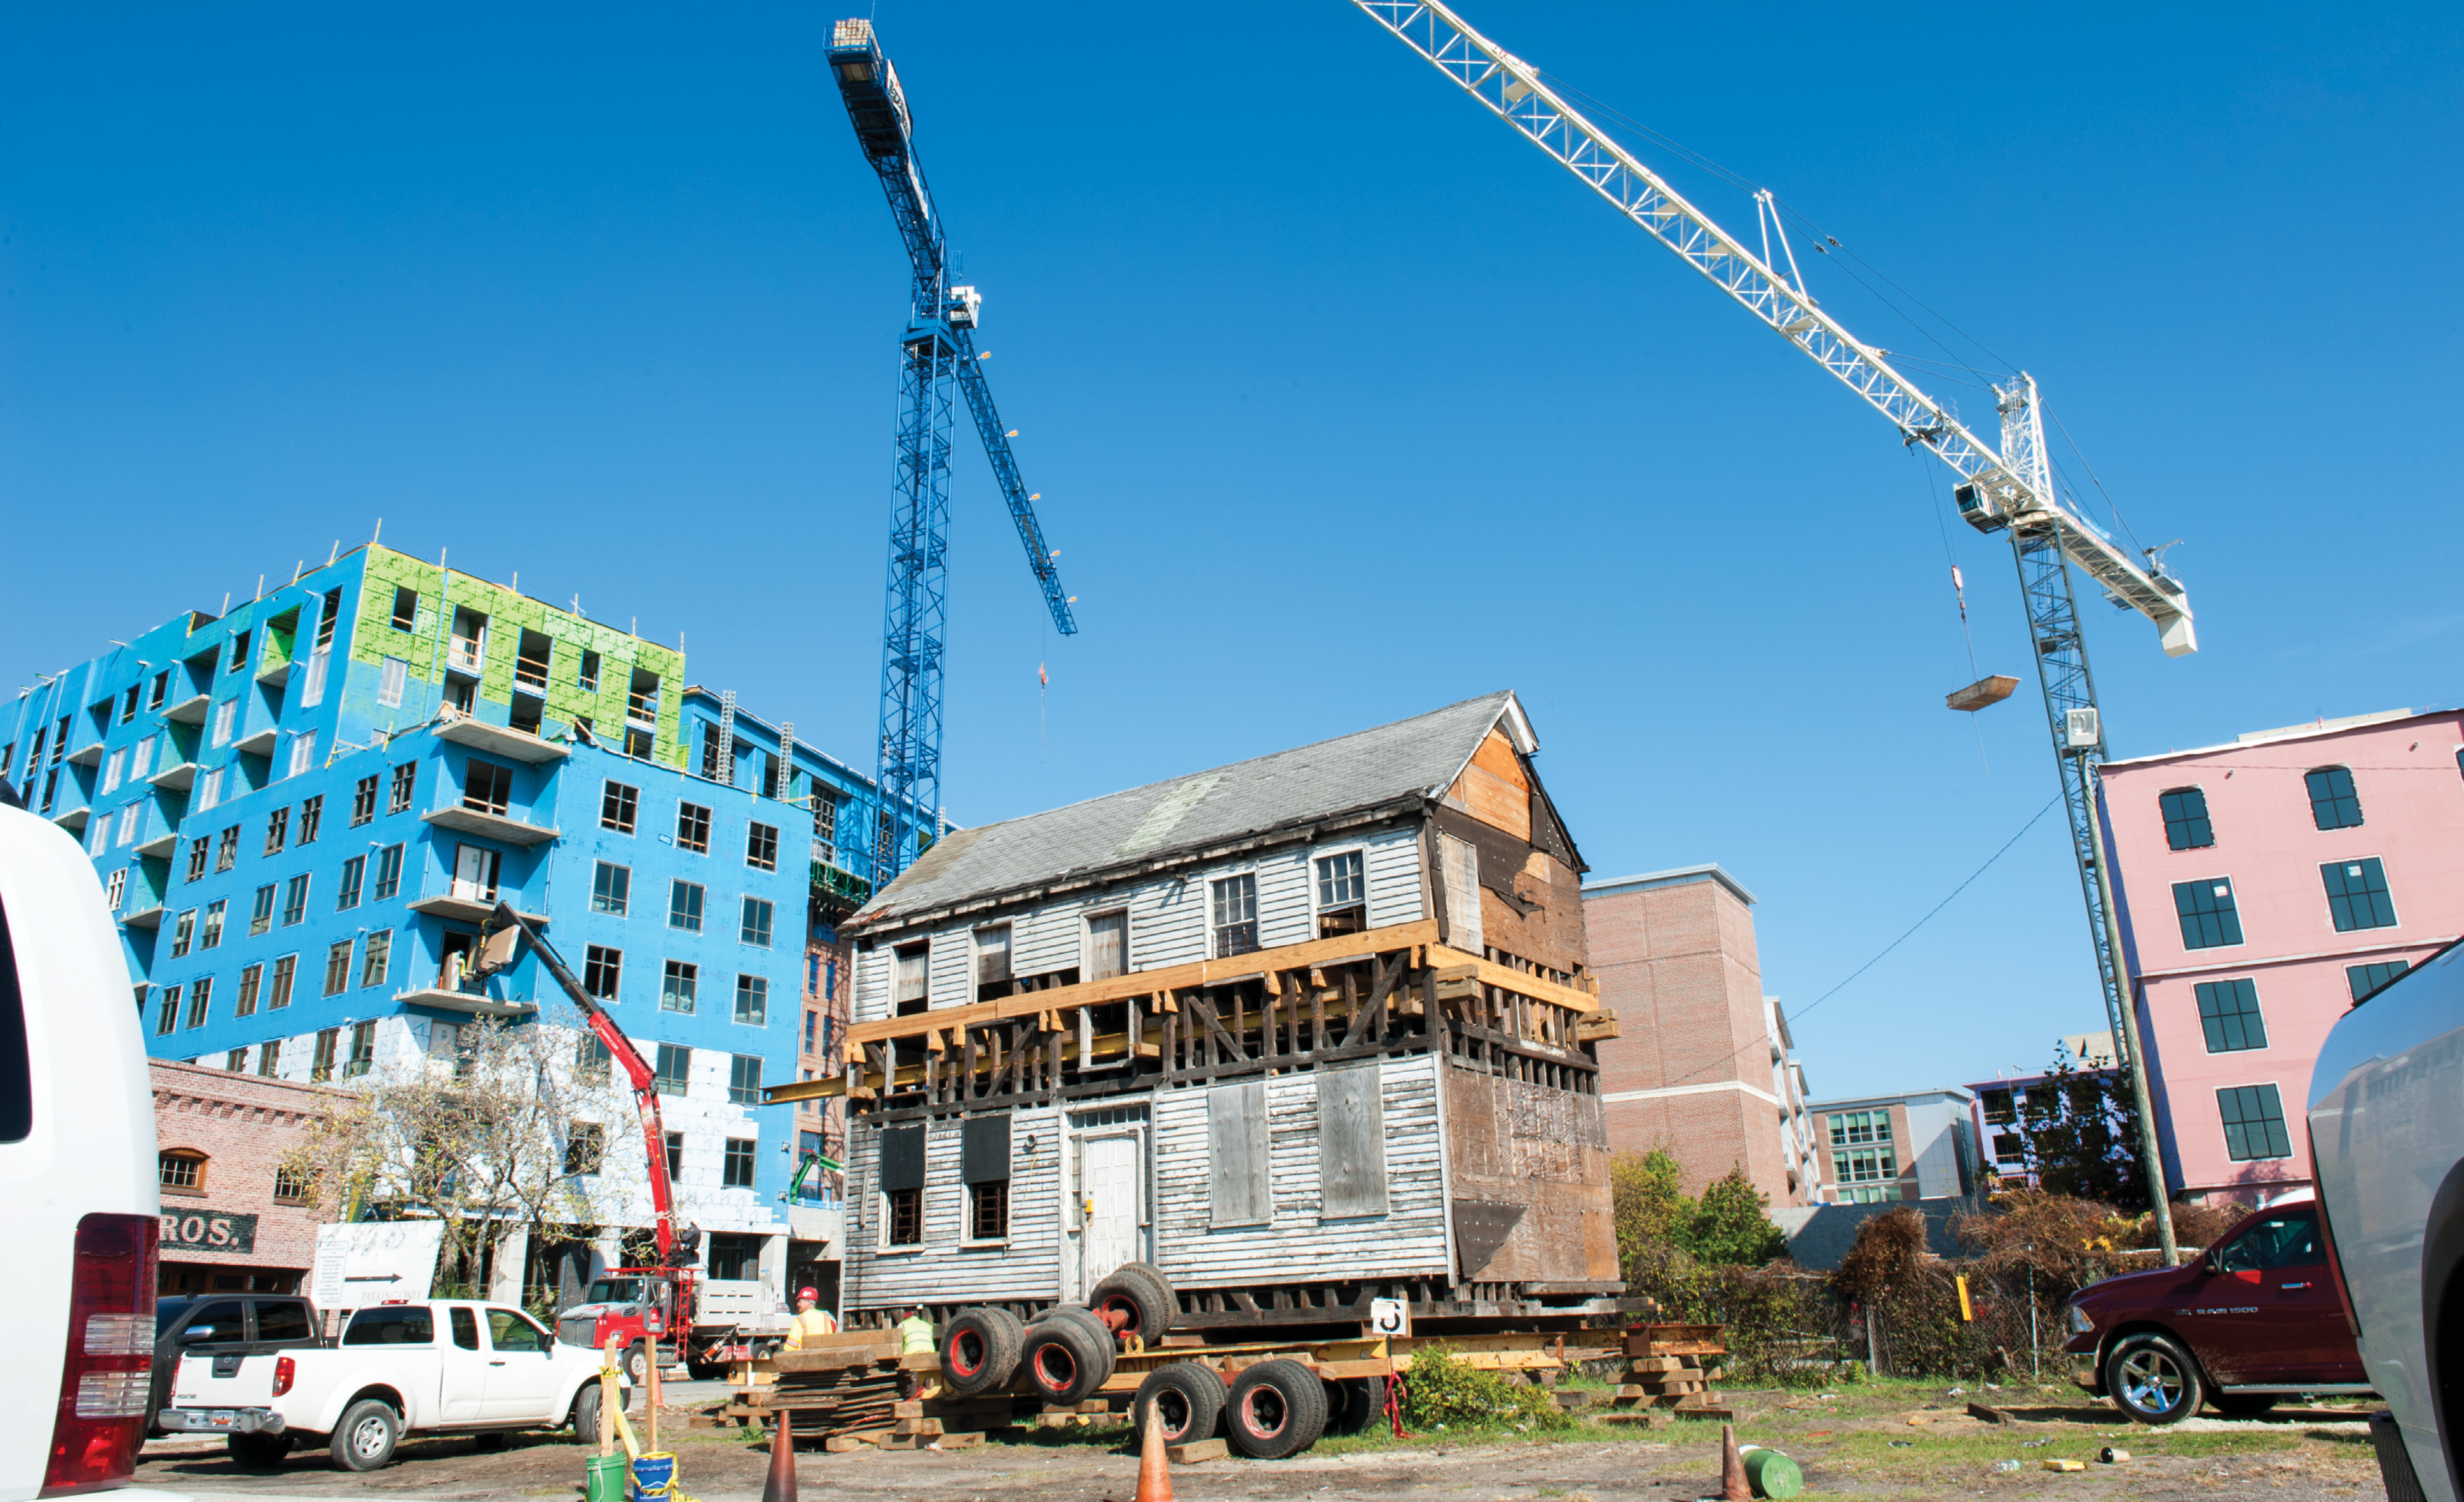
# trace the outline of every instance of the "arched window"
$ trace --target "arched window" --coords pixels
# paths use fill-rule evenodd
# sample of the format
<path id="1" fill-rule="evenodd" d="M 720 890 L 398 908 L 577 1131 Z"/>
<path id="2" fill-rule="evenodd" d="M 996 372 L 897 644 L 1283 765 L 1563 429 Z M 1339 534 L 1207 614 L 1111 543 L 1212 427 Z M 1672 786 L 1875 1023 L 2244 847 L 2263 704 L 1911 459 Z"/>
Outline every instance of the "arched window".
<path id="1" fill-rule="evenodd" d="M 2364 820 L 2351 773 L 2346 766 L 2330 766 L 2310 771 L 2305 778 L 2317 829 L 2325 830 L 2363 826 Z"/>
<path id="2" fill-rule="evenodd" d="M 158 1160 L 159 1184 L 165 1191 L 184 1194 L 201 1194 L 205 1191 L 208 1156 L 192 1150 L 174 1149 L 160 1152 Z"/>
<path id="3" fill-rule="evenodd" d="M 2160 796 L 2160 808 L 2165 824 L 2168 847 L 2175 850 L 2211 847 L 2215 841 L 2203 790 L 2194 786 L 2165 791 Z"/>

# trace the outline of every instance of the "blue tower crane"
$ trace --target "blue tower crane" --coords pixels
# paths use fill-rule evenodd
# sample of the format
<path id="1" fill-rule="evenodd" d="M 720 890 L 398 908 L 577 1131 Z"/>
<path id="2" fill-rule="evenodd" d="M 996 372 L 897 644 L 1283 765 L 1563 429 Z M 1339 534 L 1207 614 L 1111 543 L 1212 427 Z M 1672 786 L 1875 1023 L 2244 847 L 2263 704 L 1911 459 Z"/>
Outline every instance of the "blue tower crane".
<path id="1" fill-rule="evenodd" d="M 962 392 L 1057 630 L 1075 635 L 1075 618 L 1026 491 L 973 342 L 981 304 L 977 288 L 949 285 L 943 231 L 913 146 L 912 115 L 896 76 L 866 18 L 836 22 L 827 56 L 861 147 L 879 177 L 912 265 L 910 318 L 901 339 L 901 392 L 884 632 L 877 773 L 883 827 L 876 829 L 871 857 L 875 889 L 894 878 L 932 837 L 939 805 L 943 657 L 947 596 L 946 562 L 955 385 Z"/>

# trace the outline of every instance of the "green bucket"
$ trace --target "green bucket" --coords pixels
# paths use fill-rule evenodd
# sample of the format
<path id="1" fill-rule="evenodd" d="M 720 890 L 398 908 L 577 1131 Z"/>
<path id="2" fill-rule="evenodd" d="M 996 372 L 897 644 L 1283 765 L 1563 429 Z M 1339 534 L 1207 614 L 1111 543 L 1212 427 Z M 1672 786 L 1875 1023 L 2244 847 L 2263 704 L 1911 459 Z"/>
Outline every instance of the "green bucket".
<path id="1" fill-rule="evenodd" d="M 1802 1472 L 1796 1462 L 1782 1453 L 1762 1447 L 1741 1446 L 1741 1454 L 1749 1487 L 1755 1496 L 1776 1500 L 1797 1496 L 1803 1486 Z"/>
<path id="2" fill-rule="evenodd" d="M 594 1455 L 586 1458 L 585 1502 L 623 1502 L 627 1473 L 627 1456 L 619 1453 L 605 1456 Z"/>

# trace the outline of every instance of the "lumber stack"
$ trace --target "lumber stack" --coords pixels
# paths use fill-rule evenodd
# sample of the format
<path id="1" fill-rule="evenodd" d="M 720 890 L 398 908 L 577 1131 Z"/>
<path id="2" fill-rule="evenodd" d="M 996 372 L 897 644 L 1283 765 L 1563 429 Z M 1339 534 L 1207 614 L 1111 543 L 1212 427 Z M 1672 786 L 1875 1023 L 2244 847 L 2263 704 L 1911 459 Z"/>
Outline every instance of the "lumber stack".
<path id="1" fill-rule="evenodd" d="M 967 1399 L 944 1394 L 938 1386 L 938 1359 L 926 1356 L 901 1357 L 894 1332 L 863 1331 L 808 1339 L 803 1350 L 777 1356 L 775 1381 L 740 1388 L 723 1415 L 744 1424 L 772 1422 L 783 1416 L 799 1441 L 819 1439 L 827 1452 L 842 1452 L 869 1446 L 890 1448 L 959 1447 L 982 1443 L 983 1431 L 1010 1424 L 1014 1400 L 999 1393 Z M 920 1384 L 913 1398 L 900 1398 L 901 1377 L 912 1377 Z"/>
<path id="2" fill-rule="evenodd" d="M 1725 1375 L 1714 1359 L 1726 1354 L 1723 1327 L 1716 1325 L 1649 1324 L 1631 1327 L 1625 1334 L 1626 1371 L 1605 1418 L 1644 1423 L 1668 1415 L 1733 1420 L 1733 1414 L 1710 1384 Z"/>

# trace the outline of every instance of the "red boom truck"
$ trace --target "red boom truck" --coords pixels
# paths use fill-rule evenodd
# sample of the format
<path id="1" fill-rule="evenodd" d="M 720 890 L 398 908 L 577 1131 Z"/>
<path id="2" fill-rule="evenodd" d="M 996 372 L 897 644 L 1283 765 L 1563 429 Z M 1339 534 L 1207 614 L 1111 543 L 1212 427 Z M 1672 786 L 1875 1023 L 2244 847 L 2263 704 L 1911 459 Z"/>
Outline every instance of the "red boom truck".
<path id="1" fill-rule="evenodd" d="M 626 1381 L 639 1387 L 654 1354 L 663 1367 L 680 1363 L 696 1379 L 716 1375 L 729 1362 L 749 1359 L 778 1343 L 784 1321 L 763 1297 L 759 1283 L 709 1279 L 699 1265 L 700 1230 L 677 1226 L 655 1072 L 606 1011 L 587 993 L 543 935 L 509 904 L 502 901 L 483 927 L 483 945 L 472 973 L 484 976 L 512 966 L 525 939 L 543 968 L 581 1011 L 587 1026 L 628 1079 L 640 1115 L 653 1205 L 657 1266 L 610 1268 L 592 1281 L 584 1303 L 564 1310 L 558 1318 L 558 1340 L 603 1351 L 610 1338 L 621 1342 Z"/>

